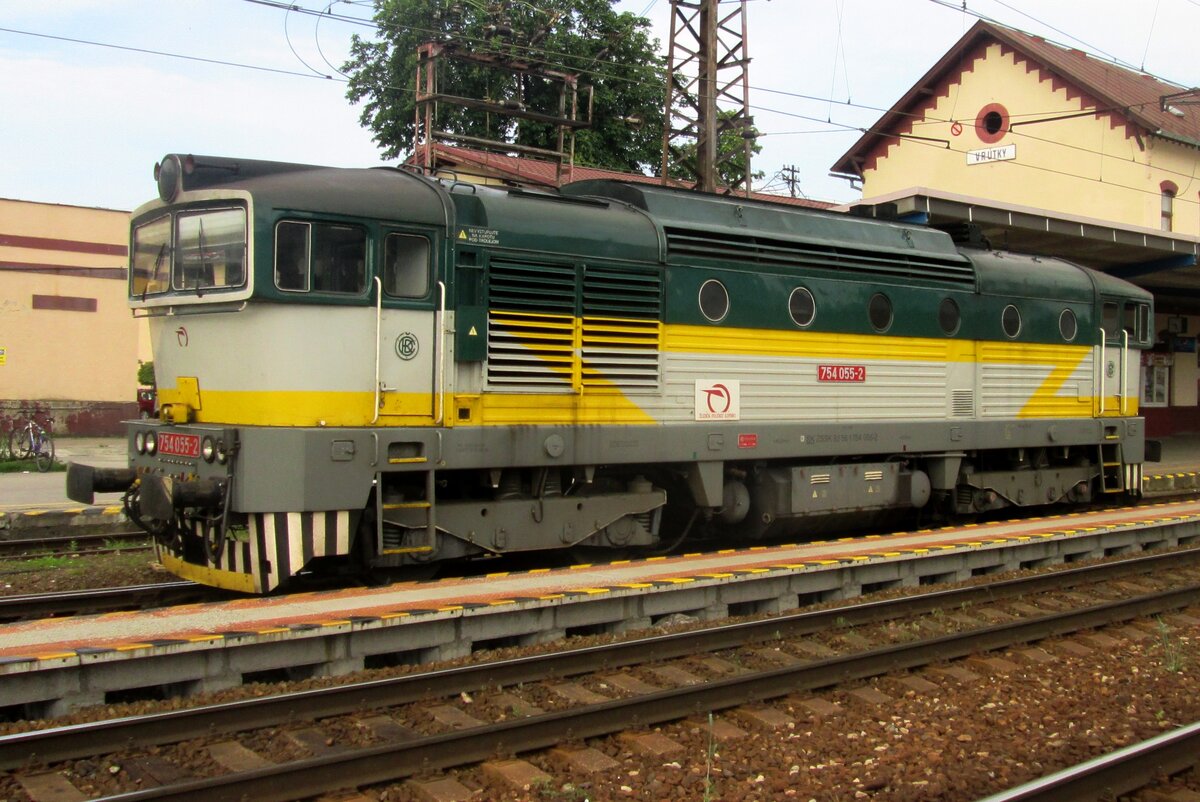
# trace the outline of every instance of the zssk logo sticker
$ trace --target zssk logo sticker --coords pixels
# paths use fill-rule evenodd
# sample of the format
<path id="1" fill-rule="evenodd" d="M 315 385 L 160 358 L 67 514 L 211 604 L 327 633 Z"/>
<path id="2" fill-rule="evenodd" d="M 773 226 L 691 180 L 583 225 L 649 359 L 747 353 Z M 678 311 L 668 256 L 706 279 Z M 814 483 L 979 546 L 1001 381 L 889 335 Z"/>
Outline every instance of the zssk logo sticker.
<path id="1" fill-rule="evenodd" d="M 709 380 L 695 382 L 695 420 L 740 420 L 740 382 L 736 380 Z"/>

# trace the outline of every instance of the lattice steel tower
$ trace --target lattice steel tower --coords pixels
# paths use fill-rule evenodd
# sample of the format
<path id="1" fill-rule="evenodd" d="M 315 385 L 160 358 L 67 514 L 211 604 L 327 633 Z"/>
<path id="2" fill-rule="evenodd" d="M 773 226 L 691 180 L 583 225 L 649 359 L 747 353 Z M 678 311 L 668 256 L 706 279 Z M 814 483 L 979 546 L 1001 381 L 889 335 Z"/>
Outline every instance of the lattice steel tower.
<path id="1" fill-rule="evenodd" d="M 710 192 L 751 192 L 751 154 L 756 134 L 749 111 L 748 56 L 746 13 L 746 0 L 726 3 L 732 10 L 723 16 L 716 0 L 672 0 L 663 149 L 662 177 L 666 184 L 672 157 L 695 176 L 697 189 Z M 695 157 L 691 159 L 687 146 L 695 142 Z"/>

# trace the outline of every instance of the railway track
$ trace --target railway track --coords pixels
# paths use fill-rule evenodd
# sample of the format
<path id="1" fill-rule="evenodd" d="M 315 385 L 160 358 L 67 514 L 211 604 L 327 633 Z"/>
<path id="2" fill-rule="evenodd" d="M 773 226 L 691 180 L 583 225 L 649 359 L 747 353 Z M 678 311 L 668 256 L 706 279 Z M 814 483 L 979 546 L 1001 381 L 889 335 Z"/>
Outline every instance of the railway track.
<path id="1" fill-rule="evenodd" d="M 117 612 L 221 600 L 236 597 L 235 593 L 214 589 L 188 581 L 176 581 L 157 584 L 48 593 L 0 596 L 0 622 L 22 621 L 43 618 Z"/>
<path id="2" fill-rule="evenodd" d="M 1170 731 L 1159 736 L 1063 770 L 1013 789 L 990 796 L 981 802 L 1088 802 L 1099 799 L 1112 799 L 1135 792 L 1154 788 L 1164 777 L 1190 769 L 1200 763 L 1200 722 Z"/>
<path id="3" fill-rule="evenodd" d="M 619 733 L 890 673 L 1186 607 L 1200 601 L 1195 551 L 1098 565 L 967 588 L 700 629 L 627 642 L 422 673 L 362 684 L 0 738 L 0 764 L 21 784 L 43 774 L 30 771 L 31 761 L 71 776 L 73 760 L 133 767 L 144 785 L 127 799 L 296 799 L 351 786 L 396 782 L 412 775 Z M 1026 615 L 1003 623 L 822 656 L 820 637 L 856 628 L 930 616 L 945 625 L 949 611 L 980 610 L 999 603 L 1026 610 Z M 207 770 L 219 772 L 257 758 L 258 769 L 187 779 L 146 787 L 146 775 L 170 775 L 160 764 L 171 743 L 216 754 Z M 304 759 L 276 761 L 279 754 L 258 755 L 263 733 L 285 726 Z M 1046 612 L 1078 601 L 1079 587 L 1100 598 L 1131 584 L 1175 586 L 1074 609 Z M 340 748 L 336 734 L 348 728 L 369 731 L 362 748 Z M 498 720 L 472 719 L 456 701 L 475 694 L 470 710 L 509 711 Z M 712 666 L 724 664 L 732 670 L 703 678 L 694 675 L 699 654 Z M 138 748 L 139 752 L 101 761 L 115 742 Z M 620 670 L 653 662 L 683 660 L 639 675 Z M 595 699 L 597 682 L 622 691 L 624 698 Z M 1027 612 L 1046 593 L 1040 615 Z M 338 717 L 351 716 L 355 724 L 337 724 Z"/>
<path id="4" fill-rule="evenodd" d="M 150 539 L 144 532 L 134 531 L 111 533 L 71 533 L 46 537 L 10 539 L 0 540 L 0 561 L 26 560 L 35 557 L 75 555 L 88 556 L 133 551 L 144 551 L 153 548 Z"/>

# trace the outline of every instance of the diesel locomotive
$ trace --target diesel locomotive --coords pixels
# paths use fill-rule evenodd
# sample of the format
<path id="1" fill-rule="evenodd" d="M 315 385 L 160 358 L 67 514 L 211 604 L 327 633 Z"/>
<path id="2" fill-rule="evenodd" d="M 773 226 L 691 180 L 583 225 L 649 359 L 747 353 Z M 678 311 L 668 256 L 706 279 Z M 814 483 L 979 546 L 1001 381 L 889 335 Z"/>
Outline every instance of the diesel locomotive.
<path id="1" fill-rule="evenodd" d="M 269 592 L 303 572 L 378 570 L 534 550 L 658 548 L 718 532 L 743 544 L 778 535 L 800 538 L 918 508 L 944 516 L 1138 494 L 1147 447 L 1138 410 L 1140 350 L 1151 346 L 1152 302 L 1148 292 L 1108 275 L 1056 259 L 964 247 L 934 228 L 634 183 L 584 180 L 547 192 L 469 184 L 389 167 L 353 169 L 175 154 L 156 166 L 159 198 L 136 209 L 131 222 L 129 300 L 135 315 L 148 317 L 158 392 L 158 417 L 128 423 L 129 469 L 70 466 L 67 495 L 90 504 L 94 492 L 122 490 L 130 517 L 153 535 L 161 562 L 180 577 L 247 592 Z"/>

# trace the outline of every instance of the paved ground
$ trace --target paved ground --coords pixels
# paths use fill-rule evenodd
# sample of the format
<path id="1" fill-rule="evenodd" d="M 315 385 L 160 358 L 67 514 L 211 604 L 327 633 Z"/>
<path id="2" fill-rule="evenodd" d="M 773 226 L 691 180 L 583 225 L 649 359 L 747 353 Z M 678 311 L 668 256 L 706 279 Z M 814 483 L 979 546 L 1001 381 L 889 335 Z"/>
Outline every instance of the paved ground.
<path id="1" fill-rule="evenodd" d="M 65 496 L 65 472 L 38 473 L 31 462 L 29 472 L 0 474 L 0 511 L 11 510 L 26 507 L 79 507 Z M 99 467 L 123 467 L 127 465 L 125 438 L 63 438 L 55 437 L 56 459 L 64 463 L 78 462 Z M 98 494 L 95 504 L 102 506 L 119 503 L 121 493 Z"/>

